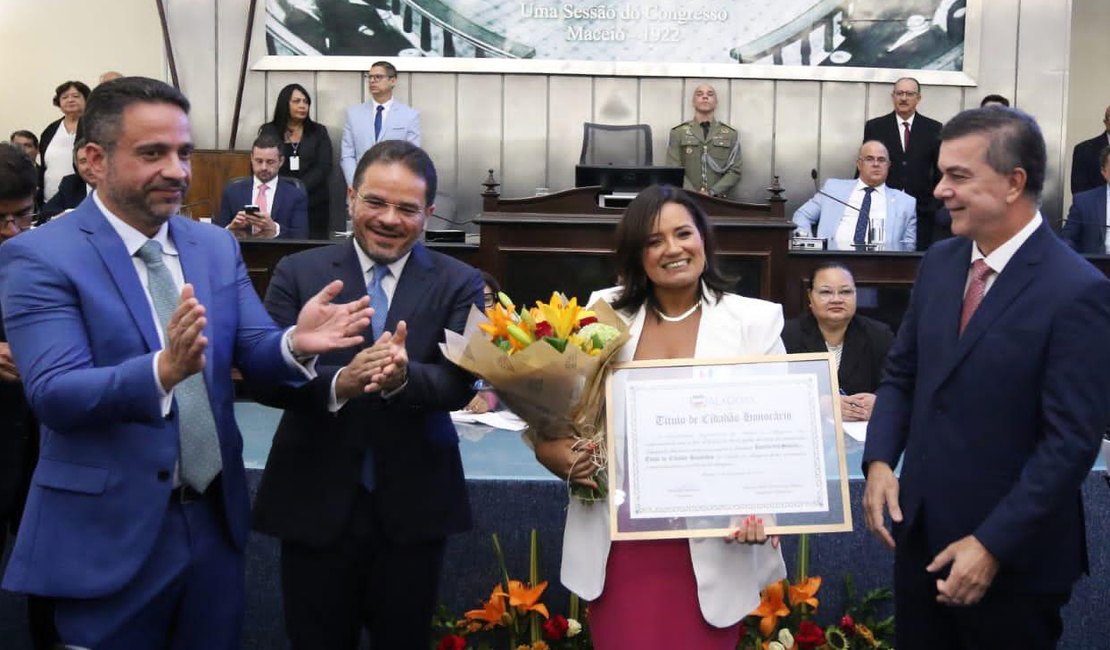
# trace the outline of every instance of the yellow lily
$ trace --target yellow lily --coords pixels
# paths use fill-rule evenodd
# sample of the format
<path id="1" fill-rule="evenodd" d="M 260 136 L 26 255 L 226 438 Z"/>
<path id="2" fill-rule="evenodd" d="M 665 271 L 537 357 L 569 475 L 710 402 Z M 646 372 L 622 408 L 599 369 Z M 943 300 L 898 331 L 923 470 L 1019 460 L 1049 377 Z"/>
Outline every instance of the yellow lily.
<path id="1" fill-rule="evenodd" d="M 551 326 L 554 332 L 553 337 L 560 339 L 567 339 L 577 325 L 581 309 L 577 303 L 577 298 L 571 298 L 569 302 L 555 291 L 547 304 L 537 300 L 537 307 L 544 318 Z"/>

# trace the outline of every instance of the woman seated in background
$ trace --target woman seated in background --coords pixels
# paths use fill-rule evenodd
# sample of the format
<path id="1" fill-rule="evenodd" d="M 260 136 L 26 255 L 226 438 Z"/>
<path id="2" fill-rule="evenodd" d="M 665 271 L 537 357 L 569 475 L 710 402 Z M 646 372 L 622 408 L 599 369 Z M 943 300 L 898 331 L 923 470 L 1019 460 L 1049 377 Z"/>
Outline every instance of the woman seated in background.
<path id="1" fill-rule="evenodd" d="M 62 179 L 74 172 L 73 155 L 79 121 L 85 109 L 86 101 L 91 91 L 87 85 L 79 81 L 66 81 L 57 87 L 52 102 L 63 112 L 63 117 L 49 124 L 41 133 L 39 146 L 41 158 L 40 169 L 43 180 L 41 185 L 43 194 L 41 203 L 52 199 L 58 191 Z"/>
<path id="2" fill-rule="evenodd" d="M 760 545 L 767 540 L 762 521 L 750 517 L 727 539 L 610 541 L 609 506 L 605 503 L 585 504 L 572 496 L 568 507 L 561 578 L 565 586 L 590 602 L 590 632 L 596 650 L 672 650 L 678 648 L 735 650 L 741 619 L 758 606 L 762 587 L 786 576 L 781 553 L 776 544 Z M 630 340 L 614 355 L 617 362 L 648 359 L 713 358 L 777 354 L 785 352 L 780 337 L 783 321 L 781 305 L 729 293 L 730 285 L 718 272 L 713 235 L 706 214 L 684 191 L 668 186 L 652 186 L 641 192 L 626 210 L 617 231 L 617 272 L 624 285 L 595 293 L 586 304 L 604 298 L 629 325 Z M 558 476 L 587 485 L 595 468 L 582 460 L 573 439 L 539 440 L 534 448 L 538 461 Z M 734 539 L 748 544 L 729 544 Z"/>
<path id="3" fill-rule="evenodd" d="M 270 134 L 282 141 L 284 162 L 279 172 L 279 176 L 299 178 L 304 184 L 308 197 L 309 236 L 314 239 L 327 239 L 329 235 L 330 211 L 329 184 L 333 154 L 332 145 L 326 127 L 309 118 L 311 99 L 303 86 L 294 83 L 285 86 L 278 95 L 271 120 L 259 129 L 259 135 Z"/>
<path id="4" fill-rule="evenodd" d="M 843 419 L 851 421 L 869 420 L 887 354 L 893 342 L 893 333 L 888 325 L 856 313 L 856 287 L 851 272 L 840 263 L 830 262 L 817 266 L 810 278 L 808 295 L 809 309 L 804 316 L 787 322 L 782 335 L 787 353 L 831 352 L 835 358 L 841 395 L 841 410 Z"/>
<path id="5" fill-rule="evenodd" d="M 464 410 L 479 414 L 488 412 L 496 409 L 498 405 L 497 395 L 491 390 L 481 387 Z M 484 309 L 491 309 L 498 302 L 498 294 L 501 290 L 499 283 L 492 275 L 485 271 L 481 271 L 481 276 L 483 280 L 483 287 Z M 476 387 L 487 386 L 480 380 L 476 383 Z"/>

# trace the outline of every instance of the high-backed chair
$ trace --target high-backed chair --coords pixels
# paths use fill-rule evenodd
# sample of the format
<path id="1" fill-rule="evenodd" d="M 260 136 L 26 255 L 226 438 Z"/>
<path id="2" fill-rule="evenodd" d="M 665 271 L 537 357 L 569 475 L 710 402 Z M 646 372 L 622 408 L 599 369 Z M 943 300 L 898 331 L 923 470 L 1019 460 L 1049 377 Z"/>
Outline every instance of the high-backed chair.
<path id="1" fill-rule="evenodd" d="M 586 165 L 645 166 L 653 165 L 651 126 L 646 124 L 620 125 L 599 124 L 586 122 L 584 126 L 582 151 L 579 164 Z"/>

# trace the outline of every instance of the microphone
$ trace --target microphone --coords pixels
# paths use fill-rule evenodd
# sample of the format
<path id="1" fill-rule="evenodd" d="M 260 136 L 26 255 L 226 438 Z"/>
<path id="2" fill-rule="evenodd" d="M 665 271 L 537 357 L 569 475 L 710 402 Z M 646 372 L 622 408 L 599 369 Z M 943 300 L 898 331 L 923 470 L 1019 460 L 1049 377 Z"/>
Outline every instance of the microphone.
<path id="1" fill-rule="evenodd" d="M 860 208 L 857 207 L 850 204 L 819 189 L 818 180 L 818 175 L 817 171 L 814 167 L 811 171 L 811 177 L 813 181 L 816 193 L 822 195 L 858 212 L 860 212 Z"/>

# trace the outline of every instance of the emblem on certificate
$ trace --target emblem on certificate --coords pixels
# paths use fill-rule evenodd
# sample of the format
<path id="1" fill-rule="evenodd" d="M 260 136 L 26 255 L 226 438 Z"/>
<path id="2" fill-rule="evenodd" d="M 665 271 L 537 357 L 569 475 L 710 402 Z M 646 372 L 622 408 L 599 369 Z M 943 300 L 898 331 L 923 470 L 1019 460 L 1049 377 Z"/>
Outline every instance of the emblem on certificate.
<path id="1" fill-rule="evenodd" d="M 607 423 L 612 539 L 627 539 L 725 536 L 750 514 L 763 517 L 767 533 L 844 532 L 852 530 L 848 477 L 840 417 L 836 371 L 831 355 L 824 353 L 713 360 L 662 360 L 625 363 L 614 366 L 607 384 Z"/>

